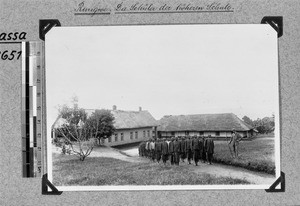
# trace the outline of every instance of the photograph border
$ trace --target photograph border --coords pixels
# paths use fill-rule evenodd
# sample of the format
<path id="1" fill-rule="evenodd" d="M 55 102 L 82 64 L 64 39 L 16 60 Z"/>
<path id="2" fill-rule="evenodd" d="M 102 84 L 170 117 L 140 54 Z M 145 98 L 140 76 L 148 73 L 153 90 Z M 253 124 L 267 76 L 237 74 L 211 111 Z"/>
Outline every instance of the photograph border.
<path id="1" fill-rule="evenodd" d="M 44 138 L 43 143 L 46 147 L 43 149 L 45 157 L 47 163 L 43 162 L 44 171 L 45 171 L 43 178 L 49 181 L 47 184 L 46 181 L 42 181 L 43 186 L 48 185 L 47 190 L 49 193 L 49 189 L 53 189 L 51 185 L 58 189 L 56 192 L 54 188 L 54 193 L 62 191 L 130 191 L 165 190 L 219 190 L 254 189 L 265 189 L 266 191 L 273 186 L 279 180 L 283 181 L 280 183 L 284 184 L 284 175 L 282 178 L 281 165 L 281 132 L 282 128 L 281 123 L 282 122 L 281 117 L 281 104 L 280 81 L 280 71 L 279 46 L 279 42 L 278 38 L 282 37 L 282 17 L 273 17 L 268 16 L 263 18 L 261 22 L 263 24 L 269 24 L 277 32 L 278 36 L 277 41 L 278 75 L 278 112 L 279 118 L 275 118 L 275 129 L 274 133 L 278 134 L 278 138 L 274 140 L 275 158 L 275 182 L 271 185 L 264 185 L 266 184 L 258 185 L 151 185 L 147 186 L 143 185 L 135 185 L 113 186 L 55 186 L 48 180 L 52 180 L 52 174 L 48 171 L 52 171 L 52 151 L 48 147 L 51 143 L 51 138 Z M 45 40 L 46 33 L 56 26 L 61 26 L 59 20 L 55 19 L 42 19 L 40 22 L 40 39 Z M 164 24 L 122 24 L 90 26 L 63 26 L 66 27 L 93 27 L 116 26 L 142 26 L 153 25 L 151 26 L 160 25 L 220 25 L 217 23 L 206 24 L 200 23 L 166 23 Z M 45 122 L 47 121 L 45 117 L 47 115 L 43 115 L 43 119 Z M 46 80 L 45 71 L 43 71 L 44 77 L 43 79 Z M 232 25 L 225 23 L 221 25 Z M 45 130 L 42 134 L 46 135 Z M 43 106 L 47 103 L 43 102 Z M 45 194 L 45 186 L 43 190 Z M 281 187 L 285 187 L 282 184 Z M 236 25 L 238 24 L 231 24 Z"/>

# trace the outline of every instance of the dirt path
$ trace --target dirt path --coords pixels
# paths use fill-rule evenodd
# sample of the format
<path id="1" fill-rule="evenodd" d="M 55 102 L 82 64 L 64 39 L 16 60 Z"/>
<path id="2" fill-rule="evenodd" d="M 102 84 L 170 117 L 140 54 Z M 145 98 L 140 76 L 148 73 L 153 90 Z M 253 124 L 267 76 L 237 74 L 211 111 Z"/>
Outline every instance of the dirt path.
<path id="1" fill-rule="evenodd" d="M 229 177 L 241 179 L 244 179 L 248 181 L 253 184 L 271 184 L 275 181 L 275 177 L 271 175 L 257 172 L 250 171 L 242 168 L 237 167 L 218 164 L 208 165 L 203 163 L 199 163 L 197 167 L 194 165 L 187 165 L 187 163 L 180 163 L 181 164 L 186 164 L 186 166 L 191 168 L 195 173 L 206 173 L 220 177 Z M 138 154 L 137 148 L 133 148 L 125 149 L 120 151 L 116 149 L 108 147 L 96 147 L 90 155 L 90 157 L 106 157 L 118 159 L 124 161 L 135 163 L 145 162 L 149 162 L 149 159 L 139 157 Z M 53 153 L 61 153 L 61 149 L 57 147 L 53 146 Z"/>
<path id="2" fill-rule="evenodd" d="M 145 160 L 144 159 L 137 156 L 131 156 L 123 154 L 119 151 L 119 150 L 107 147 L 96 147 L 98 148 L 94 148 L 93 152 L 90 155 L 90 157 L 106 157 L 113 158 L 129 162 L 145 162 Z"/>
<path id="3" fill-rule="evenodd" d="M 268 174 L 257 172 L 247 170 L 243 168 L 218 164 L 208 165 L 200 162 L 199 166 L 191 165 L 186 165 L 193 169 L 195 173 L 206 173 L 217 176 L 218 177 L 229 177 L 241 179 L 245 179 L 253 184 L 270 184 L 270 185 L 276 180 L 274 176 Z M 128 148 L 128 149 L 121 150 L 128 155 L 133 157 L 137 157 L 138 153 L 137 148 Z M 182 164 L 188 164 L 186 163 L 179 163 Z"/>
<path id="4" fill-rule="evenodd" d="M 89 156 L 90 157 L 105 157 L 118 159 L 123 161 L 132 162 L 145 162 L 144 158 L 141 158 L 137 156 L 131 156 L 123 154 L 119 151 L 115 149 L 108 147 L 95 147 Z M 52 152 L 55 153 L 61 153 L 61 151 L 62 151 L 60 147 L 56 147 L 54 144 L 52 147 Z M 74 147 L 76 147 L 75 145 Z"/>
<path id="5" fill-rule="evenodd" d="M 267 184 L 271 185 L 276 179 L 275 176 L 263 173 L 246 170 L 247 169 L 237 167 L 218 164 L 206 165 L 208 164 L 200 163 L 197 167 L 193 165 L 194 169 L 194 172 L 199 173 L 206 173 L 217 176 L 218 177 L 229 177 L 241 179 L 244 179 L 248 181 L 253 184 Z"/>

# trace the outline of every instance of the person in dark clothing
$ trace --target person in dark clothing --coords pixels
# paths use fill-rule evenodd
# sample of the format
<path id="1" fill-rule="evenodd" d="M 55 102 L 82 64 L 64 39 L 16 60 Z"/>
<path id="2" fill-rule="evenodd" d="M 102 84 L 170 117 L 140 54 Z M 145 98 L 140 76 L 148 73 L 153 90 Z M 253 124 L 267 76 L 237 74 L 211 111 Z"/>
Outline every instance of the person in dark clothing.
<path id="1" fill-rule="evenodd" d="M 206 149 L 207 157 L 208 164 L 212 164 L 212 162 L 214 151 L 214 142 L 212 138 L 211 137 L 210 135 L 206 141 L 205 140 L 205 145 Z"/>
<path id="2" fill-rule="evenodd" d="M 188 136 L 185 141 L 185 150 L 188 162 L 188 164 L 191 164 L 192 154 L 192 149 L 191 145 L 192 147 L 192 142 L 190 137 Z"/>
<path id="3" fill-rule="evenodd" d="M 202 162 L 205 163 L 207 161 L 206 156 L 206 146 L 205 145 L 206 139 L 203 135 L 202 140 L 203 144 L 202 157 Z"/>
<path id="4" fill-rule="evenodd" d="M 197 166 L 200 158 L 200 147 L 199 140 L 197 136 L 196 135 L 193 139 L 192 145 L 193 153 L 193 158 L 196 166 Z"/>
<path id="5" fill-rule="evenodd" d="M 171 165 L 175 164 L 174 163 L 174 138 L 172 137 L 170 142 L 169 143 L 169 147 L 168 148 L 170 160 Z"/>
<path id="6" fill-rule="evenodd" d="M 179 165 L 180 151 L 180 141 L 179 143 L 178 138 L 176 138 L 174 142 L 174 163 L 177 165 Z"/>
<path id="7" fill-rule="evenodd" d="M 153 162 L 155 161 L 155 143 L 153 139 L 152 139 L 150 143 L 150 156 Z"/>
<path id="8" fill-rule="evenodd" d="M 167 137 L 165 141 L 166 142 L 168 146 L 168 149 L 167 162 L 170 158 L 169 145 L 171 141 L 171 137 Z"/>
<path id="9" fill-rule="evenodd" d="M 199 161 L 200 159 L 203 163 L 203 153 L 205 153 L 204 148 L 204 137 L 202 136 L 200 137 L 199 138 Z"/>
<path id="10" fill-rule="evenodd" d="M 181 137 L 180 140 L 180 157 L 182 161 L 183 163 L 184 161 L 184 160 L 186 157 L 185 145 L 185 141 L 184 137 Z"/>
<path id="11" fill-rule="evenodd" d="M 242 139 L 242 137 L 238 132 L 237 133 L 235 129 L 232 130 L 232 135 L 230 139 L 230 142 L 228 143 L 230 151 L 231 151 L 231 147 L 233 150 L 235 159 L 236 158 L 238 158 L 238 147 L 239 143 Z"/>
<path id="12" fill-rule="evenodd" d="M 155 153 L 157 162 L 159 163 L 161 158 L 162 144 L 161 140 L 159 139 L 158 138 L 155 142 Z"/>
<path id="13" fill-rule="evenodd" d="M 150 156 L 150 140 L 148 140 L 145 145 L 145 155 L 148 159 Z"/>
<path id="14" fill-rule="evenodd" d="M 139 156 L 144 157 L 145 155 L 145 150 L 146 142 L 144 141 L 140 143 L 139 148 Z"/>
<path id="15" fill-rule="evenodd" d="M 167 144 L 166 139 L 163 139 L 161 149 L 162 147 L 162 160 L 164 164 L 165 166 L 166 164 L 166 160 L 167 162 L 169 152 L 168 149 L 169 149 L 168 146 L 168 142 Z"/>

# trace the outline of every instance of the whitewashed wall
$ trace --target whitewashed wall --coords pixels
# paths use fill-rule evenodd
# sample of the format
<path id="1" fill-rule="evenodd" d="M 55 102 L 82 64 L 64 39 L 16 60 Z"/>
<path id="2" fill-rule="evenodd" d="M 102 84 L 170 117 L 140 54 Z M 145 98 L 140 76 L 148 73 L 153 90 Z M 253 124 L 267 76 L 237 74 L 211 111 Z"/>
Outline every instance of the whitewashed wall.
<path id="1" fill-rule="evenodd" d="M 115 135 L 112 135 L 111 138 L 111 142 L 109 142 L 109 139 L 105 139 L 104 142 L 104 144 L 110 146 L 114 146 L 126 144 L 130 143 L 139 142 L 152 138 L 153 132 L 152 126 L 147 128 L 132 129 L 118 130 L 117 130 L 115 134 L 118 134 L 118 138 L 116 142 L 115 139 Z M 122 141 L 121 138 L 121 133 L 123 133 L 124 138 Z M 135 132 L 138 132 L 138 138 L 136 138 Z M 130 136 L 130 131 L 133 135 L 131 140 Z M 144 134 L 144 130 L 145 132 L 145 137 Z M 148 130 L 149 132 L 149 137 L 148 134 Z"/>
<path id="2" fill-rule="evenodd" d="M 226 138 L 227 137 L 231 137 L 231 132 L 221 132 L 220 131 L 219 136 L 215 135 L 217 134 L 216 131 L 213 131 L 209 132 L 203 132 L 204 137 L 205 136 L 207 136 L 211 135 L 212 137 L 222 137 Z M 164 137 L 176 136 L 174 137 L 182 136 L 186 136 L 185 132 L 181 132 L 182 131 L 178 132 L 174 132 L 172 136 L 172 132 L 161 132 L 161 136 Z M 200 132 L 189 132 L 189 136 L 196 136 L 194 135 L 199 136 L 200 134 Z M 237 132 L 242 136 L 246 136 L 247 134 L 247 132 Z"/>

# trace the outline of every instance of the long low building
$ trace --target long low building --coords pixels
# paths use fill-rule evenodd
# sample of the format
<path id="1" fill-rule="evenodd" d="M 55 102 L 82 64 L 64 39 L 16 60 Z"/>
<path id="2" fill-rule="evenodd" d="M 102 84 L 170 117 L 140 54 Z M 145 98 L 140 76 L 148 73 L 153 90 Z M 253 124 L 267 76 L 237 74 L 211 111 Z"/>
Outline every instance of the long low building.
<path id="1" fill-rule="evenodd" d="M 128 111 L 118 110 L 115 108 L 111 111 L 115 119 L 114 125 L 116 129 L 114 135 L 104 140 L 103 142 L 105 145 L 114 146 L 127 144 L 136 142 L 140 142 L 155 137 L 156 134 L 157 122 L 149 112 L 140 108 L 139 111 Z"/>
<path id="2" fill-rule="evenodd" d="M 207 136 L 211 135 L 213 137 L 222 137 L 226 138 L 231 136 L 232 131 L 233 127 L 238 133 L 244 137 L 250 137 L 255 135 L 256 131 L 254 128 L 247 124 L 232 113 L 226 113 L 222 114 L 206 114 L 184 115 L 173 115 L 165 116 L 159 120 L 158 133 L 158 137 L 184 136 L 195 136 L 193 135 L 202 136 Z"/>
<path id="3" fill-rule="evenodd" d="M 157 122 L 153 117 L 148 111 L 144 110 L 140 107 L 138 111 L 129 111 L 117 110 L 117 106 L 113 106 L 113 109 L 109 111 L 113 114 L 115 119 L 114 122 L 114 126 L 116 129 L 115 133 L 110 137 L 102 140 L 102 144 L 110 146 L 115 146 L 133 143 L 142 141 L 147 140 L 156 136 Z M 55 122 L 52 127 L 52 136 L 55 137 L 55 129 L 64 123 L 64 119 L 58 118 Z M 92 109 L 85 109 L 88 116 L 92 114 L 96 110 Z"/>

